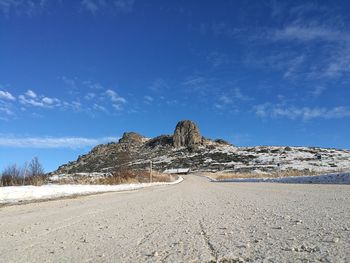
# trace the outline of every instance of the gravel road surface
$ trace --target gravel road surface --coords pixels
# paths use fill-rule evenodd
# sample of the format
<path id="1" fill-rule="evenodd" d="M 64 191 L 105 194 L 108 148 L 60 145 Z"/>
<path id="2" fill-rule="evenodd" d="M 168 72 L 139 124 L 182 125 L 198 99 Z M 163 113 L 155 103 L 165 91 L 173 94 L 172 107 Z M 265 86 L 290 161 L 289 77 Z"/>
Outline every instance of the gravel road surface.
<path id="1" fill-rule="evenodd" d="M 350 262 L 350 185 L 303 185 L 263 183 L 212 183 L 206 178 L 194 175 L 186 175 L 182 183 L 176 185 L 155 187 L 131 192 L 113 193 L 22 205 L 4 207 L 0 208 L 0 262 L 247 262 L 300 262 L 313 261 L 336 262 Z"/>

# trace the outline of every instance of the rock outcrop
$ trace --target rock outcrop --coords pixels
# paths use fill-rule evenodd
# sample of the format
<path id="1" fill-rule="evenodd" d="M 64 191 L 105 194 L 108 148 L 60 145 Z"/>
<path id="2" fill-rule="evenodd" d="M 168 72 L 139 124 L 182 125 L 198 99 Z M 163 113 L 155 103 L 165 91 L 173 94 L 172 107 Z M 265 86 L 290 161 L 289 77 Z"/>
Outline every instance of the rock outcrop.
<path id="1" fill-rule="evenodd" d="M 173 145 L 175 148 L 186 147 L 191 147 L 199 145 L 203 144 L 202 143 L 202 137 L 199 130 L 198 126 L 193 122 L 189 120 L 184 120 L 177 123 L 173 137 Z"/>
<path id="2" fill-rule="evenodd" d="M 145 137 L 137 133 L 133 132 L 125 132 L 122 137 L 119 141 L 119 143 L 136 144 L 142 144 L 144 141 Z"/>
<path id="3" fill-rule="evenodd" d="M 173 142 L 173 137 L 170 135 L 161 135 L 149 140 L 146 144 L 148 147 L 152 147 L 153 148 L 159 146 L 172 146 Z"/>
<path id="4" fill-rule="evenodd" d="M 174 135 L 162 135 L 151 139 L 133 132 L 124 133 L 123 137 L 117 142 L 112 142 L 96 146 L 88 153 L 79 156 L 76 160 L 63 165 L 50 174 L 63 175 L 74 175 L 80 173 L 84 176 L 88 173 L 99 173 L 105 175 L 114 170 L 127 165 L 134 170 L 144 170 L 149 168 L 150 159 L 152 161 L 154 170 L 161 171 L 174 168 L 189 168 L 193 171 L 209 171 L 248 172 L 256 171 L 269 173 L 284 170 L 301 170 L 304 174 L 310 171 L 335 171 L 348 169 L 350 161 L 350 151 L 346 150 L 300 147 L 269 147 L 265 146 L 247 147 L 236 147 L 223 139 L 212 140 L 208 138 L 202 137 L 196 124 L 191 121 L 182 121 L 177 124 Z M 316 159 L 315 154 L 322 154 L 322 162 Z"/>

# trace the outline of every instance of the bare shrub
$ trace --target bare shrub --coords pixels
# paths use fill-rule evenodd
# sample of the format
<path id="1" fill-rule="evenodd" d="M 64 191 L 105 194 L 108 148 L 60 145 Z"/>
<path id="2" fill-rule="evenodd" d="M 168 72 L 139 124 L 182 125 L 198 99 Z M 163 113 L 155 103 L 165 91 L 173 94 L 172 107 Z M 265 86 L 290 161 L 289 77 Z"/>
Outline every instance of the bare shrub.
<path id="1" fill-rule="evenodd" d="M 12 186 L 22 184 L 23 180 L 21 176 L 21 169 L 15 164 L 11 164 L 2 171 L 1 182 L 1 186 Z"/>
<path id="2" fill-rule="evenodd" d="M 42 185 L 46 183 L 48 181 L 41 163 L 40 162 L 38 158 L 39 157 L 34 157 L 29 164 L 27 173 L 28 175 L 25 179 L 25 184 L 30 185 Z"/>
<path id="3" fill-rule="evenodd" d="M 5 186 L 28 185 L 41 185 L 47 183 L 47 177 L 44 172 L 42 166 L 37 157 L 36 157 L 31 160 L 28 166 L 26 162 L 22 167 L 15 164 L 10 165 L 3 170 L 0 182 L 0 186 Z"/>
<path id="4" fill-rule="evenodd" d="M 109 176 L 97 179 L 96 182 L 98 184 L 112 184 L 110 185 L 119 184 L 142 183 L 149 183 L 150 181 L 150 175 L 149 171 L 145 170 L 125 170 L 122 172 L 114 173 Z M 175 180 L 175 177 L 174 177 L 170 175 L 159 173 L 153 170 L 152 175 L 152 181 L 155 182 L 170 182 Z"/>

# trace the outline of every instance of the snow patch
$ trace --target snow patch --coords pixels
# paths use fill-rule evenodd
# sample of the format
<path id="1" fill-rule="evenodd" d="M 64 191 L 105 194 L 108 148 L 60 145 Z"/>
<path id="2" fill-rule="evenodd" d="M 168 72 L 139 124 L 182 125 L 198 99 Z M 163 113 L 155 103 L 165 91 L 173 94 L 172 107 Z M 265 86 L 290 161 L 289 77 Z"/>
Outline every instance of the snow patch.
<path id="1" fill-rule="evenodd" d="M 268 178 L 236 178 L 232 179 L 214 180 L 212 181 L 221 182 L 258 182 L 279 183 L 302 184 L 350 184 L 350 173 L 336 173 L 332 174 L 327 174 L 316 176 L 292 176 L 288 177 Z"/>
<path id="2" fill-rule="evenodd" d="M 69 184 L 65 185 L 60 185 L 54 184 L 39 186 L 18 186 L 0 187 L 0 204 L 15 203 L 24 201 L 41 200 L 51 199 L 64 197 L 76 195 L 82 195 L 98 193 L 105 192 L 114 192 L 135 190 L 148 187 L 154 186 L 167 185 L 171 185 L 179 183 L 183 181 L 183 177 L 179 177 L 176 181 L 172 182 L 163 182 L 147 183 L 133 184 L 111 185 L 73 185 Z"/>

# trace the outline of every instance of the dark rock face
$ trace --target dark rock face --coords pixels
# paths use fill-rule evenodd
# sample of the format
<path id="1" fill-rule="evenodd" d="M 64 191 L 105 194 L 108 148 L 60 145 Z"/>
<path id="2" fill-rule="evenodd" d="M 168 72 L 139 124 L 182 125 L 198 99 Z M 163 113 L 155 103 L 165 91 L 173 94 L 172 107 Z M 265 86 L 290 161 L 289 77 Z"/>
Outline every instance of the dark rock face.
<path id="1" fill-rule="evenodd" d="M 144 136 L 141 135 L 137 133 L 133 132 L 125 132 L 122 137 L 119 141 L 119 143 L 136 144 L 142 144 L 143 142 Z"/>
<path id="2" fill-rule="evenodd" d="M 173 143 L 173 137 L 170 135 L 161 135 L 149 140 L 146 144 L 146 145 L 153 148 L 157 146 L 165 146 L 170 145 L 170 147 Z"/>
<path id="3" fill-rule="evenodd" d="M 173 137 L 173 145 L 175 148 L 186 147 L 193 147 L 197 145 L 201 145 L 203 140 L 198 127 L 194 122 L 188 120 L 184 120 L 177 123 Z"/>

